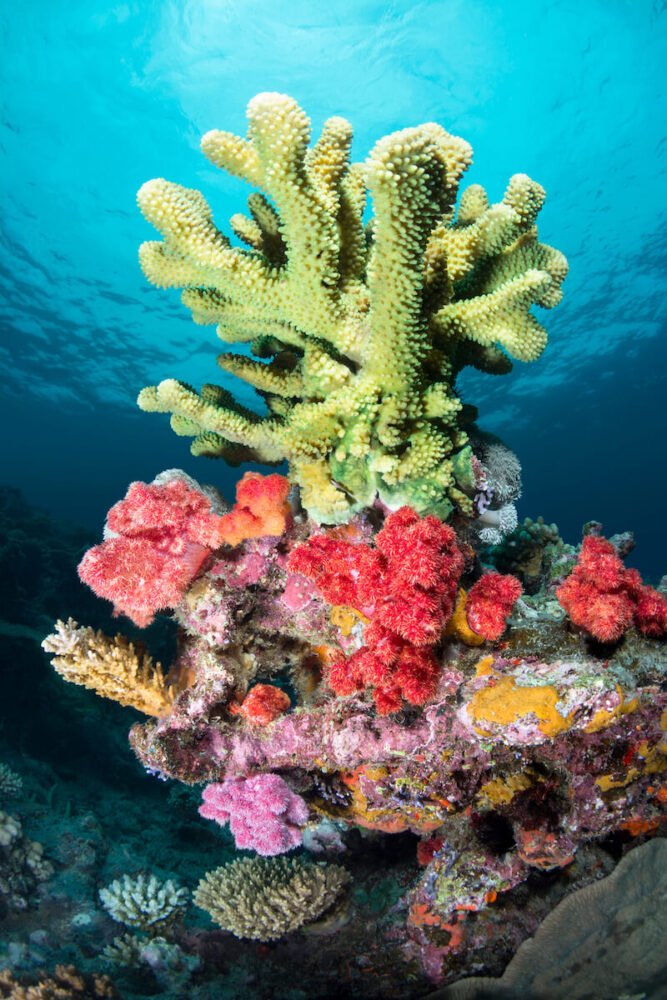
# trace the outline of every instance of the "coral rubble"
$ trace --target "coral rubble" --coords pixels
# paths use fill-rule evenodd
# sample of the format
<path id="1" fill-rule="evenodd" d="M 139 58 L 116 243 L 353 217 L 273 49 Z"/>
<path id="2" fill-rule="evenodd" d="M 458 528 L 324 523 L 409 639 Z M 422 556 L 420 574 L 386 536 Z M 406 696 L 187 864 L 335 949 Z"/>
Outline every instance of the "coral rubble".
<path id="1" fill-rule="evenodd" d="M 193 898 L 223 929 L 239 937 L 273 942 L 295 932 L 331 934 L 360 912 L 361 893 L 350 889 L 354 847 L 407 836 L 413 868 L 395 893 L 376 953 L 395 943 L 409 976 L 440 984 L 493 965 L 488 947 L 506 926 L 504 960 L 536 926 L 539 907 L 522 917 L 532 887 L 546 879 L 563 894 L 604 874 L 603 844 L 625 845 L 660 832 L 667 795 L 666 597 L 622 564 L 630 539 L 606 540 L 590 526 L 578 551 L 540 520 L 516 523 L 521 466 L 504 444 L 479 429 L 456 393 L 456 376 L 466 363 L 496 374 L 540 355 L 547 337 L 529 307 L 556 305 L 567 264 L 558 252 L 537 242 L 535 223 L 545 192 L 522 174 L 513 177 L 502 202 L 491 206 L 479 185 L 457 192 L 471 154 L 467 144 L 431 123 L 381 139 L 364 165 L 349 165 L 350 127 L 332 118 L 311 149 L 309 122 L 293 100 L 267 93 L 250 102 L 248 140 L 217 131 L 203 138 L 210 160 L 267 192 L 250 195 L 250 217 L 234 216 L 231 227 L 249 249 L 237 249 L 216 229 L 203 196 L 159 179 L 143 186 L 139 198 L 143 213 L 163 232 L 165 242 L 142 245 L 141 265 L 156 285 L 180 286 L 197 322 L 216 322 L 223 341 L 251 344 L 254 356 L 224 354 L 220 365 L 258 388 L 268 407 L 265 417 L 240 407 L 226 390 L 209 384 L 200 393 L 171 379 L 141 393 L 142 408 L 170 412 L 175 432 L 194 438 L 194 453 L 289 464 L 288 476 L 245 473 L 231 511 L 216 491 L 173 469 L 149 483 L 134 483 L 109 515 L 105 540 L 83 558 L 80 576 L 136 624 L 147 625 L 158 611 L 170 611 L 179 627 L 178 652 L 167 674 L 131 644 L 62 621 L 43 645 L 64 677 L 137 709 L 149 718 L 132 726 L 130 743 L 149 773 L 204 788 L 200 815 L 229 827 L 238 846 L 258 853 L 208 872 Z M 181 948 L 164 936 L 151 941 L 155 962 L 184 962 Z M 141 911 L 145 893 L 117 883 L 102 899 L 119 912 L 127 893 Z M 117 962 L 138 962 L 138 943 L 126 935 L 109 946 Z M 292 850 L 338 856 L 343 865 L 314 864 Z M 373 198 L 374 218 L 365 233 L 362 218 L 366 188 Z"/>

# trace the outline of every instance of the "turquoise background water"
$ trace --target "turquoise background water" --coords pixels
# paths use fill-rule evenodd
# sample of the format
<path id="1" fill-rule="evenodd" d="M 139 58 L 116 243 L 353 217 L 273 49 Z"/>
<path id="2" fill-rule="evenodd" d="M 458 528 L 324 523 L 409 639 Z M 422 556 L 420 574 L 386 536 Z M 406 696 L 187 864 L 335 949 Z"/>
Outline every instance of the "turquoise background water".
<path id="1" fill-rule="evenodd" d="M 464 379 L 465 397 L 479 406 L 483 426 L 501 435 L 523 460 L 525 489 L 520 512 L 556 521 L 572 541 L 587 518 L 600 518 L 609 532 L 634 528 L 640 545 L 634 560 L 654 580 L 667 570 L 665 530 L 667 354 L 665 279 L 665 3 L 649 0 L 433 0 L 426 2 L 355 0 L 191 0 L 108 4 L 96 0 L 27 0 L 5 6 L 2 18 L 2 329 L 0 345 L 3 479 L 52 512 L 96 527 L 132 478 L 150 479 L 163 468 L 181 466 L 205 481 L 231 485 L 236 472 L 188 456 L 186 445 L 170 433 L 166 420 L 134 411 L 137 390 L 168 375 L 196 383 L 225 378 L 214 365 L 218 346 L 213 329 L 193 326 L 176 293 L 159 291 L 146 284 L 136 261 L 137 244 L 155 235 L 134 206 L 136 189 L 150 177 L 161 176 L 203 190 L 221 227 L 244 205 L 244 187 L 209 165 L 198 150 L 199 135 L 214 127 L 245 133 L 244 108 L 261 89 L 289 92 L 308 110 L 316 131 L 330 114 L 343 114 L 355 125 L 355 158 L 363 158 L 380 135 L 431 119 L 472 142 L 476 158 L 467 180 L 483 183 L 496 201 L 513 172 L 527 172 L 546 187 L 549 199 L 540 217 L 541 238 L 566 252 L 571 266 L 562 306 L 542 316 L 551 336 L 544 358 L 501 379 L 477 376 Z"/>

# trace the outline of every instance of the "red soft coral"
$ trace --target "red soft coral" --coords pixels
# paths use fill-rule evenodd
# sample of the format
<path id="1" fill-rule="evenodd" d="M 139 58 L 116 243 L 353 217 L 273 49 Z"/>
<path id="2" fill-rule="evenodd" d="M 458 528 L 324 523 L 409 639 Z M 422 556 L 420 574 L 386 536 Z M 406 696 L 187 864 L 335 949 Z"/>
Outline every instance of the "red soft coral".
<path id="1" fill-rule="evenodd" d="M 491 572 L 482 576 L 472 587 L 467 596 L 465 607 L 466 618 L 469 626 L 477 634 L 490 641 L 498 640 L 505 630 L 507 619 L 515 603 L 522 593 L 522 586 L 519 580 L 513 576 Z"/>
<path id="2" fill-rule="evenodd" d="M 637 570 L 625 568 L 612 543 L 602 537 L 590 535 L 584 538 L 578 561 L 572 572 L 556 591 L 556 596 L 573 623 L 603 642 L 616 642 L 632 624 L 647 636 L 658 637 L 667 634 L 667 598 L 654 589 L 643 584 Z"/>
<path id="3" fill-rule="evenodd" d="M 221 517 L 211 511 L 211 499 L 184 478 L 175 476 L 165 481 L 149 484 L 138 482 L 131 484 L 125 497 L 108 512 L 107 529 L 115 535 L 87 551 L 78 568 L 79 576 L 97 595 L 113 602 L 115 614 L 123 613 L 142 628 L 148 626 L 159 609 L 173 608 L 177 604 L 213 549 L 220 545 L 219 529 Z"/>
<path id="4" fill-rule="evenodd" d="M 236 707 L 232 705 L 230 709 L 233 713 L 244 716 L 248 721 L 260 726 L 265 726 L 272 722 L 286 712 L 291 706 L 291 700 L 285 691 L 274 685 L 266 684 L 256 684 L 248 693 L 240 705 Z"/>
<path id="5" fill-rule="evenodd" d="M 365 645 L 347 658 L 341 655 L 328 667 L 329 686 L 341 696 L 372 688 L 377 709 L 382 715 L 398 710 L 404 701 L 420 705 L 434 694 L 440 666 L 433 650 L 454 607 L 458 581 L 465 564 L 454 531 L 434 516 L 421 517 L 412 509 L 404 507 L 388 516 L 375 541 L 375 548 L 362 541 L 350 541 L 329 535 L 316 535 L 292 551 L 289 562 L 290 571 L 310 577 L 329 603 L 349 605 L 370 620 L 364 631 Z"/>

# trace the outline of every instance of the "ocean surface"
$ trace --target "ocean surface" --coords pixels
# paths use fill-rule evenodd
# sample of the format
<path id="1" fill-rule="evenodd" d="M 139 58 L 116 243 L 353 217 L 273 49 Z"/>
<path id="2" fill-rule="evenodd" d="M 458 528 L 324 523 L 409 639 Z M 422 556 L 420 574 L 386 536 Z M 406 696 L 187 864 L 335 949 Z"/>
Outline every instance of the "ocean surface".
<path id="1" fill-rule="evenodd" d="M 664 4 L 657 0 L 515 0 L 451 0 L 412 3 L 335 0 L 331 3 L 212 0 L 120 3 L 28 1 L 6 7 L 2 16 L 2 338 L 2 479 L 51 512 L 95 528 L 128 482 L 176 465 L 203 475 L 161 419 L 138 414 L 133 403 L 141 387 L 172 375 L 197 385 L 217 377 L 215 331 L 194 326 L 177 293 L 149 287 L 137 265 L 136 247 L 154 234 L 135 206 L 136 191 L 144 181 L 158 175 L 205 192 L 221 225 L 244 205 L 244 186 L 210 165 L 198 150 L 200 136 L 213 127 L 245 134 L 245 104 L 260 90 L 288 92 L 309 112 L 316 131 L 327 116 L 342 114 L 355 126 L 354 156 L 363 159 L 379 136 L 432 119 L 472 143 L 475 159 L 467 180 L 484 184 L 492 200 L 500 198 L 511 173 L 525 172 L 545 186 L 548 198 L 539 220 L 541 238 L 564 251 L 571 265 L 560 307 L 542 316 L 549 332 L 549 347 L 538 364 L 517 365 L 510 378 L 467 377 L 464 396 L 479 407 L 482 426 L 500 435 L 520 456 L 524 471 L 523 515 L 542 515 L 576 541 L 583 521 L 598 518 L 609 532 L 635 530 L 638 542 L 634 561 L 656 580 L 667 568 L 664 513 L 667 490 L 667 335 L 665 329 L 665 63 L 667 48 Z M 206 464 L 208 477 L 225 484 L 230 473 Z"/>
<path id="2" fill-rule="evenodd" d="M 105 608 L 77 582 L 75 567 L 85 548 L 100 538 L 106 512 L 134 479 L 149 481 L 162 470 L 176 467 L 232 496 L 240 471 L 190 456 L 186 441 L 173 436 L 166 417 L 141 413 L 134 402 L 141 388 L 172 376 L 196 385 L 215 380 L 261 411 L 261 400 L 214 365 L 219 344 L 213 328 L 194 325 L 178 294 L 149 286 L 137 263 L 138 245 L 156 235 L 135 206 L 136 191 L 149 178 L 160 177 L 203 191 L 223 229 L 249 193 L 242 183 L 215 169 L 198 150 L 201 135 L 214 127 L 245 135 L 247 101 L 260 91 L 287 92 L 308 112 L 316 135 L 327 117 L 342 114 L 354 127 L 353 159 L 362 160 L 381 135 L 432 120 L 471 143 L 475 160 L 465 180 L 482 184 L 498 202 L 512 173 L 525 172 L 545 187 L 548 199 L 538 219 L 541 240 L 565 252 L 570 266 L 561 305 L 540 315 L 550 339 L 543 358 L 499 378 L 466 372 L 460 381 L 463 398 L 479 407 L 481 427 L 499 436 L 521 459 L 524 479 L 518 514 L 557 523 L 562 537 L 576 545 L 585 521 L 600 520 L 607 535 L 633 530 L 637 544 L 627 561 L 655 585 L 667 571 L 667 235 L 666 132 L 667 3 L 660 0 L 160 0 L 26 0 L 4 4 L 1 13 L 0 265 L 0 594 L 0 666 L 4 675 L 0 758 L 22 775 L 32 801 L 33 835 L 47 846 L 76 818 L 70 839 L 97 837 L 98 859 L 69 872 L 62 893 L 77 896 L 127 858 L 151 859 L 146 844 L 154 837 L 154 869 L 192 884 L 206 866 L 201 856 L 233 847 L 196 817 L 196 803 L 144 777 L 125 743 L 133 713 L 68 687 L 50 674 L 36 640 L 57 616 L 113 628 Z M 65 931 L 55 934 L 47 922 L 13 938 L 12 967 L 21 971 L 66 958 Z M 257 974 L 229 961 L 236 977 L 225 996 L 241 996 Z M 174 634 L 156 625 L 153 647 L 168 657 Z M 8 954 L 0 920 L 0 958 Z M 188 995 L 170 981 L 171 996 Z"/>

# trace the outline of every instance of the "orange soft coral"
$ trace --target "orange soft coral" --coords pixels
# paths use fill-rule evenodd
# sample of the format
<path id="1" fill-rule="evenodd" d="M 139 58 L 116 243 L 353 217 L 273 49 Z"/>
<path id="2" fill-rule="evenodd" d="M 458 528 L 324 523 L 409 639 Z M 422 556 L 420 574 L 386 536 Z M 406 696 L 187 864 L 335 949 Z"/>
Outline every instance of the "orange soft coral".
<path id="1" fill-rule="evenodd" d="M 246 539 L 282 535 L 288 526 L 291 516 L 291 510 L 288 500 L 290 486 L 289 482 L 284 476 L 273 474 L 266 476 L 252 472 L 246 472 L 236 487 L 236 502 L 233 510 L 221 518 L 221 540 L 231 546 L 236 546 Z"/>

